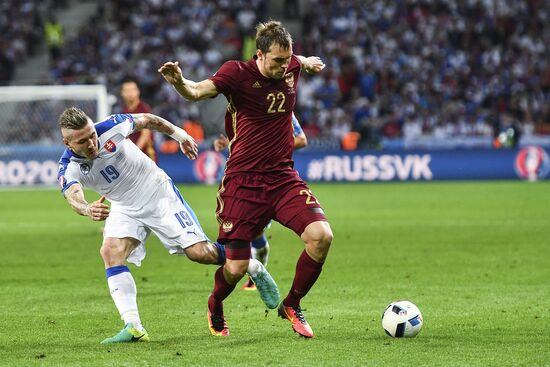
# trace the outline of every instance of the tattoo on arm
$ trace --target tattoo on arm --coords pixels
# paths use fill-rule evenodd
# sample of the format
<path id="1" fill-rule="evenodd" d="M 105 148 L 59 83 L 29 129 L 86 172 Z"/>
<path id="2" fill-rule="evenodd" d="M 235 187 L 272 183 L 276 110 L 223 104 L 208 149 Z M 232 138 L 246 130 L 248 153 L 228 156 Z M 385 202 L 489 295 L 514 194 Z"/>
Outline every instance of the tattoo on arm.
<path id="1" fill-rule="evenodd" d="M 134 122 L 134 132 L 139 131 L 143 129 L 148 129 L 158 131 L 165 134 L 169 135 L 174 133 L 174 128 L 172 124 L 168 121 L 161 117 L 153 114 L 147 113 L 142 114 L 133 114 Z"/>

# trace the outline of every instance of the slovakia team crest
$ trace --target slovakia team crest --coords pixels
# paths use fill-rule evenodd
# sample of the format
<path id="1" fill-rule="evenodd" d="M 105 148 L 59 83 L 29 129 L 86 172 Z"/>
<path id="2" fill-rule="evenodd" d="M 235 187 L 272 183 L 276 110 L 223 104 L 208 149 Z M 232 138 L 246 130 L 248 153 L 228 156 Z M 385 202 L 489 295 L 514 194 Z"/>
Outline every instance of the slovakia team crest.
<path id="1" fill-rule="evenodd" d="M 104 145 L 104 147 L 107 151 L 112 153 L 116 151 L 116 145 L 110 138 Z"/>
<path id="2" fill-rule="evenodd" d="M 221 153 L 213 151 L 205 151 L 199 155 L 195 162 L 194 167 L 195 175 L 199 181 L 209 184 L 214 184 L 218 182 L 222 175 L 225 165 L 225 157 Z"/>
<path id="3" fill-rule="evenodd" d="M 527 179 L 531 181 L 534 181 L 545 178 L 550 170 L 550 160 L 546 151 L 542 148 L 538 146 L 528 146 L 521 149 L 517 154 L 515 160 L 515 168 L 516 172 L 520 178 Z"/>

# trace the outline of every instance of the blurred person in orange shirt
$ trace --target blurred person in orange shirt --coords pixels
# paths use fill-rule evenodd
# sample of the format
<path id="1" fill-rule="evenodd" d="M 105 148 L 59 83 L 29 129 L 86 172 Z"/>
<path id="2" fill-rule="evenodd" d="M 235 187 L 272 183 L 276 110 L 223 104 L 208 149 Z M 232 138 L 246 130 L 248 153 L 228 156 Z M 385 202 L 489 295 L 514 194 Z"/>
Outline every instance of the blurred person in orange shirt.
<path id="1" fill-rule="evenodd" d="M 188 119 L 183 122 L 183 126 L 182 127 L 187 131 L 189 135 L 193 137 L 197 143 L 198 144 L 202 144 L 204 141 L 204 130 L 201 123 L 195 115 L 190 115 Z"/>

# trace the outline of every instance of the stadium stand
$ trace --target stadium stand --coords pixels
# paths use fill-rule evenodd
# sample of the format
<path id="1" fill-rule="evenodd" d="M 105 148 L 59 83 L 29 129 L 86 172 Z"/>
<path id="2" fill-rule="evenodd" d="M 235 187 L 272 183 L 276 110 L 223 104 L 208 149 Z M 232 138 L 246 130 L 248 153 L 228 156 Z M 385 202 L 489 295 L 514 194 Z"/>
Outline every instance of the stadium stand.
<path id="1" fill-rule="evenodd" d="M 337 132 L 347 129 L 362 132 L 362 146 L 371 146 L 386 138 L 403 138 L 406 143 L 463 138 L 492 137 L 508 126 L 519 125 L 525 136 L 550 133 L 549 103 L 550 71 L 548 43 L 548 18 L 547 1 L 424 1 L 402 2 L 380 0 L 366 2 L 346 1 L 310 1 L 302 18 L 304 34 L 302 38 L 303 54 L 321 54 L 330 67 L 324 79 L 309 79 L 310 86 L 302 86 L 302 117 L 306 125 L 316 125 L 323 131 L 335 134 L 334 125 L 340 125 L 343 120 L 331 118 L 336 114 L 351 117 L 344 127 L 336 126 Z M 317 103 L 306 103 L 314 95 Z M 489 139 L 480 139 L 485 145 Z"/>
<path id="2" fill-rule="evenodd" d="M 26 60 L 29 56 L 35 55 L 43 44 L 43 31 L 44 21 L 42 9 L 43 4 L 36 0 L 28 0 L 22 1 L 10 0 L 0 2 L 0 33 L 3 35 L 0 38 L 0 85 L 9 85 L 14 78 L 16 65 L 21 63 Z"/>
<path id="3" fill-rule="evenodd" d="M 300 23 L 295 36 L 295 52 L 306 55 L 320 55 L 328 65 L 327 70 L 315 77 L 305 75 L 299 89 L 297 113 L 310 140 L 310 149 L 337 147 L 354 132 L 359 134 L 357 148 L 474 147 L 491 147 L 493 138 L 509 127 L 517 128 L 523 138 L 550 134 L 550 96 L 549 13 L 546 1 L 447 0 L 441 1 L 352 1 L 303 0 L 288 16 Z M 143 99 L 155 106 L 154 112 L 175 121 L 183 121 L 199 112 L 197 106 L 184 102 L 155 71 L 165 60 L 179 60 L 186 75 L 195 80 L 211 75 L 224 60 L 241 57 L 246 38 L 257 21 L 269 19 L 271 1 L 256 0 L 246 1 L 143 1 L 118 0 L 103 2 L 75 38 L 66 40 L 62 58 L 51 67 L 50 82 L 56 84 L 105 84 L 113 92 L 123 76 L 132 74 L 141 82 Z M 205 125 L 206 135 L 213 135 L 219 132 Z"/>

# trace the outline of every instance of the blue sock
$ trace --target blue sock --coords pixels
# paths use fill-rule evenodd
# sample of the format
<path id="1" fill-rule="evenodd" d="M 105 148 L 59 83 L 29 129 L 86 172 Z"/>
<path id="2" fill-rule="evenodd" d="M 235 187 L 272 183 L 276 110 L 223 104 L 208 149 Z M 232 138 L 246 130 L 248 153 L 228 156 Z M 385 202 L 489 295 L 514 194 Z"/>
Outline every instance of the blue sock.
<path id="1" fill-rule="evenodd" d="M 264 233 L 261 237 L 256 239 L 252 241 L 252 247 L 257 248 L 255 249 L 260 249 L 265 247 L 267 243 L 267 239 Z"/>
<path id="2" fill-rule="evenodd" d="M 119 265 L 121 266 L 114 266 L 106 269 L 106 277 L 108 278 L 119 274 L 125 272 L 130 272 L 130 271 L 128 267 L 124 265 Z"/>
<path id="3" fill-rule="evenodd" d="M 226 255 L 225 246 L 222 245 L 217 242 L 214 242 L 214 247 L 215 245 L 218 251 L 218 263 L 216 264 L 223 265 L 226 261 Z"/>

